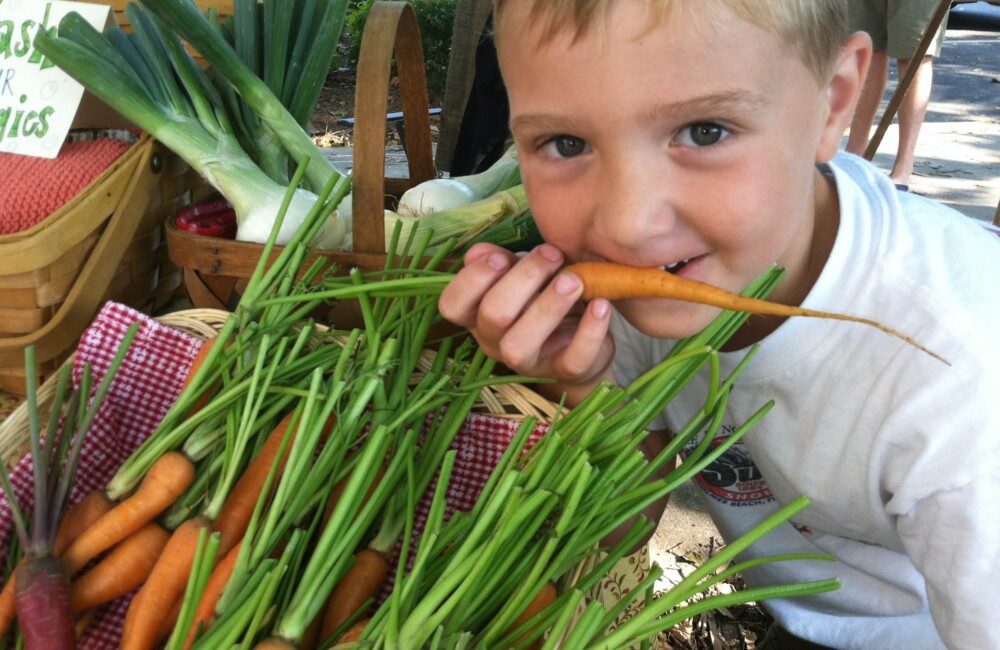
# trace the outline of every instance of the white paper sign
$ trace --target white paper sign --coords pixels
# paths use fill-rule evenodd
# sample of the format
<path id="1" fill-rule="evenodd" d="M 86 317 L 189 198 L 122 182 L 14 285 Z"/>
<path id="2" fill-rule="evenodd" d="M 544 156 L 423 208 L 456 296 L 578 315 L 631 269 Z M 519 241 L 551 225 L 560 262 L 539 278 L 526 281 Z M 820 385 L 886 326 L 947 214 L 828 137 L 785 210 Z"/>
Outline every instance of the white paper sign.
<path id="1" fill-rule="evenodd" d="M 54 35 L 63 16 L 74 10 L 101 32 L 114 21 L 114 14 L 109 6 L 60 0 L 0 0 L 0 151 L 49 158 L 56 158 L 69 130 L 83 94 L 83 87 L 33 48 L 34 37 L 42 30 Z"/>

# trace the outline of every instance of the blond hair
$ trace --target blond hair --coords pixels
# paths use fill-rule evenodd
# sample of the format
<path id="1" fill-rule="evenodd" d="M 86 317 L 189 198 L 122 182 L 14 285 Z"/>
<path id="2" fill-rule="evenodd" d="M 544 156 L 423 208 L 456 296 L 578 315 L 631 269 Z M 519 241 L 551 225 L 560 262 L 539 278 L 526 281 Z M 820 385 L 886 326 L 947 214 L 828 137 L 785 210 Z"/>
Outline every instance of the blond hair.
<path id="1" fill-rule="evenodd" d="M 825 80 L 830 73 L 847 32 L 847 10 L 845 0 L 649 0 L 655 21 L 662 20 L 668 11 L 685 2 L 702 10 L 724 5 L 740 17 L 775 35 L 780 41 L 795 49 L 818 79 Z M 541 37 L 544 42 L 567 28 L 573 30 L 576 37 L 580 37 L 598 25 L 604 14 L 615 0 L 531 0 L 530 15 L 533 22 L 541 25 Z M 494 0 L 495 25 L 499 24 L 507 0 Z M 639 2 L 639 0 L 617 0 L 627 2 Z"/>

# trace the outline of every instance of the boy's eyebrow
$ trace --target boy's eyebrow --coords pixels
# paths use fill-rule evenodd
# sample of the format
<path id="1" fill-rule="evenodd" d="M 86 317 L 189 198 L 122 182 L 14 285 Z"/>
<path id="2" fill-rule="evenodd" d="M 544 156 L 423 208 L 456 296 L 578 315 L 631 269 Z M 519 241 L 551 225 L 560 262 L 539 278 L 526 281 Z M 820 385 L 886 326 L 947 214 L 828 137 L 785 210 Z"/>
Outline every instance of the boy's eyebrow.
<path id="1" fill-rule="evenodd" d="M 764 95 L 741 89 L 734 89 L 705 95 L 679 101 L 655 104 L 648 109 L 640 116 L 640 120 L 652 122 L 669 115 L 700 116 L 705 119 L 710 119 L 737 111 L 744 112 L 758 110 L 767 105 L 768 101 Z M 572 132 L 576 119 L 570 116 L 552 115 L 544 113 L 517 115 L 511 121 L 510 126 L 513 131 L 523 127 L 541 131 L 561 131 Z"/>
<path id="2" fill-rule="evenodd" d="M 735 111 L 749 111 L 758 110 L 766 106 L 768 102 L 764 95 L 741 89 L 734 89 L 705 95 L 679 101 L 653 105 L 641 118 L 645 120 L 654 121 L 662 117 L 678 114 L 683 116 L 694 115 L 700 115 L 706 118 L 711 118 Z"/>

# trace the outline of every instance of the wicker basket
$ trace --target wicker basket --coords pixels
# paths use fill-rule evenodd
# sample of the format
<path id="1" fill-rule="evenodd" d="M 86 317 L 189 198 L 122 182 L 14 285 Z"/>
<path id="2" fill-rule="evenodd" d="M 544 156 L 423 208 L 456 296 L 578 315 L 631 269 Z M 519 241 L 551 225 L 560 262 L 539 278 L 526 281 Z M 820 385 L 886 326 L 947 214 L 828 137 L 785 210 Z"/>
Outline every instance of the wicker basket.
<path id="1" fill-rule="evenodd" d="M 408 3 L 378 1 L 371 6 L 361 45 L 357 75 L 352 182 L 354 253 L 316 253 L 344 270 L 355 267 L 368 271 L 384 269 L 385 259 L 384 207 L 411 186 L 436 176 L 432 153 L 425 70 L 419 30 L 412 7 Z M 262 253 L 263 245 L 198 235 L 176 228 L 171 218 L 166 228 L 170 259 L 183 270 L 184 283 L 194 306 L 200 308 L 233 309 Z M 386 111 L 391 70 L 394 57 L 402 95 L 409 178 L 385 178 Z"/>
<path id="2" fill-rule="evenodd" d="M 146 134 L 107 169 L 66 204 L 27 231 L 0 236 L 0 259 L 4 260 L 0 273 L 0 389 L 19 394 L 25 393 L 24 348 L 34 344 L 41 377 L 55 369 L 75 348 L 78 338 L 106 300 L 115 300 L 147 312 L 161 307 L 175 295 L 180 285 L 180 273 L 168 257 L 162 226 L 165 218 L 195 199 L 204 183 L 185 163 Z"/>
<path id="3" fill-rule="evenodd" d="M 473 412 L 517 420 L 530 416 L 541 422 L 551 422 L 558 412 L 558 406 L 525 386 L 514 383 L 502 383 L 485 387 L 480 391 L 479 399 L 473 407 Z M 588 593 L 588 598 L 601 601 L 606 608 L 612 608 L 625 592 L 632 589 L 648 575 L 650 564 L 648 548 L 644 546 L 639 551 L 619 561 L 602 581 Z M 23 402 L 7 419 L 0 422 L 0 457 L 7 468 L 12 468 L 29 449 L 29 420 L 27 403 Z M 228 311 L 211 309 L 191 309 L 158 316 L 157 321 L 203 339 L 211 338 L 219 332 L 230 315 Z M 42 422 L 47 420 L 56 391 L 57 377 L 50 377 L 38 390 L 39 417 Z M 565 585 L 573 585 L 583 573 L 591 570 L 599 558 L 595 556 L 581 562 L 577 569 L 565 578 Z M 429 369 L 434 363 L 435 351 L 425 350 L 417 371 Z M 623 617 L 632 616 L 634 609 L 623 613 Z M 73 364 L 72 354 L 64 363 Z"/>

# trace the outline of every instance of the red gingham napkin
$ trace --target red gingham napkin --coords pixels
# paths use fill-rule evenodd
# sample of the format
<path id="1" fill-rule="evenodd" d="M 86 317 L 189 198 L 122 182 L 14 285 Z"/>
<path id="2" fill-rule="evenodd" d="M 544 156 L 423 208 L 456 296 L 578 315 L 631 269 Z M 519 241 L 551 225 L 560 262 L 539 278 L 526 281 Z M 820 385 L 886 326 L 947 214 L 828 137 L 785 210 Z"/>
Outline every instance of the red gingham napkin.
<path id="1" fill-rule="evenodd" d="M 122 463 L 154 429 L 178 394 L 187 370 L 201 345 L 200 340 L 120 304 L 108 302 L 81 338 L 74 363 L 74 382 L 79 382 L 85 363 L 91 364 L 95 384 L 103 378 L 128 327 L 138 321 L 141 327 L 113 381 L 107 396 L 83 445 L 75 484 L 70 500 L 74 504 L 91 491 L 103 487 Z M 99 649 L 116 647 L 130 595 L 102 608 L 78 645 L 80 649 Z M 30 509 L 33 502 L 31 454 L 21 459 L 10 475 L 22 509 Z M 9 505 L 5 497 L 0 496 L 0 554 L 5 554 L 13 529 Z"/>
<path id="2" fill-rule="evenodd" d="M 142 325 L 116 377 L 84 445 L 76 483 L 71 499 L 73 504 L 91 491 L 103 487 L 122 463 L 155 428 L 179 393 L 188 369 L 201 345 L 200 340 L 120 304 L 108 302 L 81 338 L 74 366 L 74 380 L 79 381 L 84 363 L 91 363 L 96 384 L 103 377 L 128 327 L 138 320 Z M 445 517 L 471 509 L 494 468 L 520 425 L 515 419 L 476 414 L 467 417 L 452 446 L 458 451 L 446 495 Z M 77 646 L 79 650 L 98 650 L 117 646 L 125 613 L 131 599 L 129 595 L 103 607 Z M 31 508 L 31 454 L 19 462 L 10 475 L 23 509 Z M 13 526 L 8 501 L 0 494 L 0 555 L 6 552 Z M 434 490 L 433 485 L 418 505 L 415 527 L 418 534 L 425 524 Z M 529 437 L 529 446 L 539 439 L 548 428 L 540 424 Z"/>

